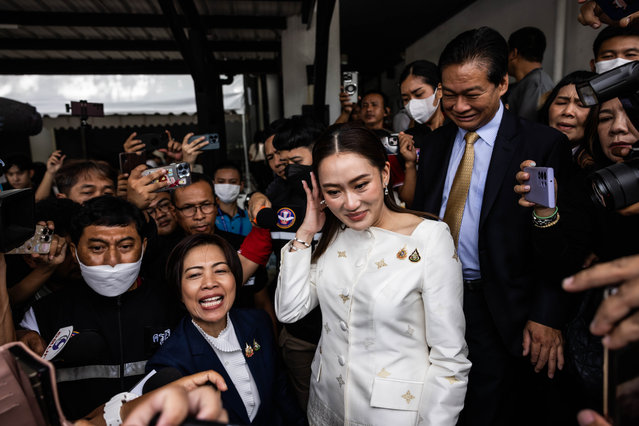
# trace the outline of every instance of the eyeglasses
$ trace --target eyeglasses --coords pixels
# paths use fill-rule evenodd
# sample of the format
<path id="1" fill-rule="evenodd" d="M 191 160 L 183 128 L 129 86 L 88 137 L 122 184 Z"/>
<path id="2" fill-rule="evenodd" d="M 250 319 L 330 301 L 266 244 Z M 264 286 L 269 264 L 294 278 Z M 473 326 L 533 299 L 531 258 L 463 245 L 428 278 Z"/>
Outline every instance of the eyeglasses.
<path id="1" fill-rule="evenodd" d="M 170 212 L 171 202 L 167 200 L 164 202 L 160 203 L 155 207 L 149 207 L 145 210 L 148 215 L 153 216 L 158 212 L 162 213 L 166 213 Z"/>
<path id="2" fill-rule="evenodd" d="M 204 203 L 199 205 L 191 205 L 179 208 L 176 208 L 186 217 L 190 217 L 195 215 L 198 207 L 202 213 L 206 215 L 213 213 L 215 207 L 215 203 Z"/>

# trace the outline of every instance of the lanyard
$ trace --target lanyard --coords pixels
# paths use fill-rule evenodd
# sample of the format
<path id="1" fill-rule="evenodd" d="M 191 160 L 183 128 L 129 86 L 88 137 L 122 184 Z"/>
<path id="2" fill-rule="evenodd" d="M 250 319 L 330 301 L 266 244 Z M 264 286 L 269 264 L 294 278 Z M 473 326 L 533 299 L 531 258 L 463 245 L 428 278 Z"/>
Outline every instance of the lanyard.
<path id="1" fill-rule="evenodd" d="M 218 208 L 218 215 L 221 219 L 222 224 L 225 232 L 230 232 L 226 223 L 225 216 L 225 214 Z M 229 227 L 230 225 L 230 217 L 229 219 Z"/>
<path id="2" fill-rule="evenodd" d="M 225 232 L 232 232 L 231 228 L 232 226 L 232 219 L 218 208 L 218 214 L 221 218 L 222 224 Z M 239 233 L 240 235 L 244 235 L 243 232 L 244 221 L 240 220 Z M 225 217 L 228 216 L 229 218 L 229 223 L 227 227 L 227 225 Z M 242 214 L 239 214 L 241 210 L 237 210 L 239 215 L 241 220 Z"/>

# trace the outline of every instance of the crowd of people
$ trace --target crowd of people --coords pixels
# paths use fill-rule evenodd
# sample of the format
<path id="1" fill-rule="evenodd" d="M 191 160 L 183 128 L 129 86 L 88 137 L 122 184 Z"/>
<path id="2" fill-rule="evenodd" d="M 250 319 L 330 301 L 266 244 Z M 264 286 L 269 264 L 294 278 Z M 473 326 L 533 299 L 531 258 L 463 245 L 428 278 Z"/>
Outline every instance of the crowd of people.
<path id="1" fill-rule="evenodd" d="M 53 232 L 48 254 L 0 255 L 0 343 L 19 341 L 54 364 L 61 412 L 79 424 L 146 424 L 158 411 L 166 425 L 190 415 L 233 424 L 288 425 L 570 425 L 602 425 L 604 348 L 619 348 L 638 338 L 639 266 L 639 256 L 639 203 L 616 210 L 598 208 L 591 199 L 590 173 L 621 162 L 639 138 L 638 121 L 618 97 L 587 108 L 576 93 L 578 84 L 639 57 L 639 30 L 626 22 L 601 29 L 594 43 L 592 61 L 554 83 L 542 67 L 546 39 L 538 28 L 524 27 L 505 37 L 487 26 L 462 32 L 444 46 L 437 64 L 422 59 L 408 64 L 397 81 L 403 105 L 394 118 L 385 93 L 371 90 L 354 103 L 346 92 L 339 94 L 342 113 L 331 127 L 303 115 L 280 119 L 258 133 L 251 157 L 262 164 L 252 168 L 259 190 L 245 195 L 244 170 L 229 160 L 216 165 L 211 176 L 198 172 L 198 154 L 207 141 L 186 134 L 181 143 L 169 136 L 168 147 L 153 157 L 153 163 L 189 163 L 189 183 L 175 186 L 162 166 L 147 173 L 148 163 L 119 173 L 103 160 L 69 159 L 59 150 L 39 169 L 23 156 L 4 159 L 5 188 L 33 188 L 36 221 Z M 536 166 L 554 168 L 554 199 L 546 206 L 529 201 L 531 169 Z M 122 145 L 125 153 L 142 155 L 146 147 L 133 133 Z M 579 19 L 599 27 L 598 11 L 588 5 Z M 602 285 L 621 282 L 620 291 L 603 301 Z M 397 133 L 397 146 L 388 143 Z"/>

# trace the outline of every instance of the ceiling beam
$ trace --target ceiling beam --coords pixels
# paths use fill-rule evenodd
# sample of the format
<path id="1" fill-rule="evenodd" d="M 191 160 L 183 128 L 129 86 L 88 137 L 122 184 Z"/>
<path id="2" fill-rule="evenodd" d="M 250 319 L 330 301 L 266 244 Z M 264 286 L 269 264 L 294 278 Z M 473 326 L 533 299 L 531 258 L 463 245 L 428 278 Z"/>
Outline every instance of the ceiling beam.
<path id="1" fill-rule="evenodd" d="M 48 26 L 91 27 L 159 27 L 163 28 L 169 26 L 163 14 L 131 14 L 109 13 L 72 13 L 50 12 L 30 12 L 0 11 L 0 24 L 24 26 Z M 202 15 L 203 25 L 207 28 L 253 29 L 286 29 L 286 17 L 274 16 Z M 187 27 L 185 17 L 180 14 L 180 20 L 183 27 Z"/>
<path id="2" fill-rule="evenodd" d="M 116 40 L 94 39 L 19 39 L 5 38 L 0 40 L 0 50 L 15 50 L 60 51 L 68 50 L 75 51 L 178 51 L 179 47 L 174 40 Z M 279 52 L 282 44 L 278 41 L 232 41 L 209 41 L 209 48 L 214 52 Z"/>
<path id="3" fill-rule="evenodd" d="M 191 74 L 187 64 L 182 60 L 84 60 L 62 59 L 0 59 L 0 75 L 31 74 L 74 74 L 78 75 L 85 74 Z M 220 73 L 228 75 L 247 73 L 280 73 L 280 60 L 230 60 L 228 61 L 218 61 Z"/>

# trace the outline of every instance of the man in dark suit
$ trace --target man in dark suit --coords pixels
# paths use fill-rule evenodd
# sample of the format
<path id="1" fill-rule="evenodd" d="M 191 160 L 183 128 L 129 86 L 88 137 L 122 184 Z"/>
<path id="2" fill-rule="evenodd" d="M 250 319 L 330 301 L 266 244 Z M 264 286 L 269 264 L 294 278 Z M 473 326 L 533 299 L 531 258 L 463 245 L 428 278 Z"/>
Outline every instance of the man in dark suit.
<path id="1" fill-rule="evenodd" d="M 553 167 L 560 181 L 570 161 L 569 142 L 560 132 L 520 119 L 503 107 L 500 99 L 508 87 L 507 62 L 508 49 L 506 41 L 494 30 L 484 27 L 460 34 L 446 46 L 439 60 L 443 92 L 442 106 L 451 123 L 433 132 L 421 147 L 417 186 L 412 208 L 441 216 L 449 224 L 463 268 L 464 282 L 464 310 L 467 324 L 466 337 L 472 363 L 466 400 L 460 423 L 469 425 L 524 424 L 519 409 L 524 403 L 528 417 L 534 404 L 535 392 L 530 392 L 532 368 L 523 362 L 528 355 L 537 373 L 547 365 L 550 378 L 563 363 L 561 327 L 562 316 L 560 287 L 537 276 L 532 260 L 531 233 L 533 229 L 531 210 L 519 206 L 513 189 L 521 161 L 532 159 L 540 166 Z"/>

